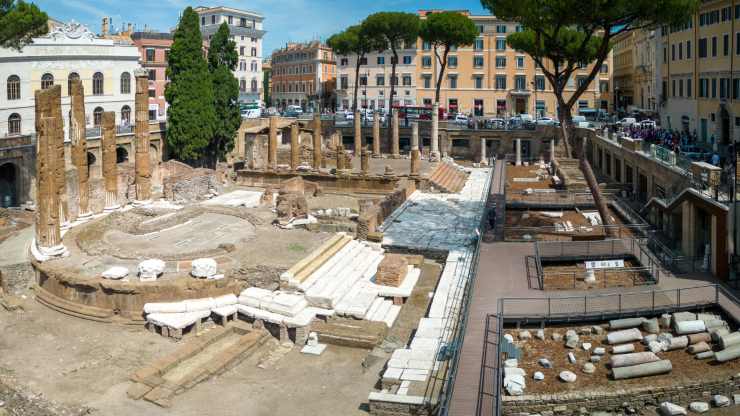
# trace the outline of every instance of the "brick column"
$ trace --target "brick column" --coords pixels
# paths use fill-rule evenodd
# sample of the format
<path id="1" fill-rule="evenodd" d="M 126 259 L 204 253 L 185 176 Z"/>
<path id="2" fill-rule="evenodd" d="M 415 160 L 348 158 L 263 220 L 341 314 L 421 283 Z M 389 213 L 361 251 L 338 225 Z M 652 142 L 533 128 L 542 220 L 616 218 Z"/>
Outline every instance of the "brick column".
<path id="1" fill-rule="evenodd" d="M 270 116 L 269 121 L 269 128 L 268 151 L 268 170 L 277 171 L 277 140 L 278 120 L 278 116 Z"/>
<path id="2" fill-rule="evenodd" d="M 380 157 L 381 153 L 380 138 L 380 113 L 376 110 L 374 114 L 373 129 L 373 157 Z"/>
<path id="3" fill-rule="evenodd" d="M 102 115 L 102 139 L 101 143 L 102 157 L 102 167 L 105 189 L 105 211 L 112 211 L 121 207 L 118 201 L 118 189 L 117 185 L 118 179 L 117 175 L 116 152 L 115 117 L 115 112 L 104 112 Z"/>
<path id="4" fill-rule="evenodd" d="M 411 156 L 410 171 L 410 176 L 418 176 L 420 172 L 420 166 L 421 160 L 419 146 L 419 127 L 418 122 L 414 122 L 412 125 Z"/>
<path id="5" fill-rule="evenodd" d="M 399 126 L 398 111 L 392 111 L 392 135 L 391 152 L 393 158 L 400 158 L 399 139 Z"/>
<path id="6" fill-rule="evenodd" d="M 345 157 L 344 148 L 341 144 L 336 147 L 336 166 L 337 174 L 343 173 L 341 172 L 345 170 Z"/>
<path id="7" fill-rule="evenodd" d="M 86 121 L 84 101 L 84 88 L 81 80 L 72 80 L 70 84 L 70 91 L 71 113 L 69 131 L 69 135 L 72 149 L 71 158 L 73 164 L 77 170 L 79 192 L 78 211 L 78 218 L 89 218 L 92 214 L 89 208 L 89 170 L 87 156 L 86 129 Z"/>
<path id="8" fill-rule="evenodd" d="M 369 156 L 370 156 L 367 148 L 363 147 L 361 155 L 361 174 L 366 176 L 369 172 Z"/>
<path id="9" fill-rule="evenodd" d="M 61 85 L 54 85 L 44 90 L 37 90 L 35 93 L 36 117 L 36 131 L 40 130 L 40 120 L 44 117 L 48 117 L 53 118 L 59 121 L 61 128 L 54 130 L 54 136 L 53 138 L 56 157 L 59 162 L 54 164 L 54 190 L 58 198 L 59 221 L 62 228 L 68 227 L 68 207 L 66 189 L 66 176 L 64 150 L 64 139 L 63 120 L 61 108 Z"/>
<path id="10" fill-rule="evenodd" d="M 359 110 L 356 110 L 354 114 L 354 156 L 359 157 L 361 153 L 362 149 L 362 122 L 360 112 Z"/>
<path id="11" fill-rule="evenodd" d="M 293 171 L 297 171 L 297 169 L 300 164 L 300 155 L 299 132 L 299 127 L 297 123 L 293 123 L 291 126 L 291 168 Z"/>
<path id="12" fill-rule="evenodd" d="M 313 164 L 314 169 L 318 171 L 321 167 L 322 161 L 322 153 L 321 146 L 322 148 L 321 129 L 321 117 L 318 113 L 314 115 L 313 126 Z"/>
<path id="13" fill-rule="evenodd" d="M 56 132 L 61 128 L 59 120 L 49 117 L 36 118 L 37 134 L 37 146 L 36 169 L 37 182 L 36 189 L 36 201 L 37 207 L 35 217 L 35 246 L 43 253 L 45 249 L 49 249 L 59 245 L 61 241 L 59 210 L 59 200 L 56 192 L 55 169 L 57 162 L 55 143 Z M 37 93 L 36 100 L 41 97 Z"/>
<path id="14" fill-rule="evenodd" d="M 137 201 L 149 201 L 151 198 L 151 172 L 149 151 L 150 145 L 149 135 L 148 106 L 148 76 L 146 72 L 137 70 L 135 73 L 136 77 L 135 114 L 135 173 L 136 197 Z"/>

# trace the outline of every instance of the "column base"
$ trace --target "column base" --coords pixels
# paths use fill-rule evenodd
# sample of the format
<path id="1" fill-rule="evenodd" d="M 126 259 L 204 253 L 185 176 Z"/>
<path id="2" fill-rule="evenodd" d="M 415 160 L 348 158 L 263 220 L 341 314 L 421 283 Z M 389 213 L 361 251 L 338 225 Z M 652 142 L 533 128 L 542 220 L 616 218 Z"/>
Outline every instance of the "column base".
<path id="1" fill-rule="evenodd" d="M 431 151 L 429 155 L 429 161 L 432 162 L 438 162 L 442 159 L 441 158 L 440 152 L 436 151 Z"/>
<path id="2" fill-rule="evenodd" d="M 136 207 L 141 206 L 148 205 L 152 203 L 152 200 L 150 199 L 146 199 L 148 200 L 135 200 L 131 203 Z"/>
<path id="3" fill-rule="evenodd" d="M 105 207 L 103 211 L 107 213 L 109 213 L 117 211 L 122 208 L 120 204 L 116 204 L 118 205 L 114 205 Z"/>
<path id="4" fill-rule="evenodd" d="M 57 258 L 65 257 L 69 255 L 69 252 L 63 244 L 59 244 L 55 246 L 51 247 L 44 247 L 38 246 L 36 241 L 34 238 L 31 243 L 30 249 L 31 253 L 36 261 L 43 262 Z"/>

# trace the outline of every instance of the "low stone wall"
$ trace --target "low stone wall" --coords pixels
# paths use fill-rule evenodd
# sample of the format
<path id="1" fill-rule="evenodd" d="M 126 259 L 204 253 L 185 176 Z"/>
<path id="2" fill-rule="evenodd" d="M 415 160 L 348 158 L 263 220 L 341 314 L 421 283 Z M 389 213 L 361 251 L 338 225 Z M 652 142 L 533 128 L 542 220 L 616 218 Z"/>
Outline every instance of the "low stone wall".
<path id="1" fill-rule="evenodd" d="M 205 199 L 205 196 L 209 194 L 212 189 L 217 191 L 220 189 L 217 172 L 210 169 L 199 168 L 191 170 L 193 171 L 163 178 L 163 191 L 164 197 L 168 200 L 176 202 L 191 202 Z"/>
<path id="2" fill-rule="evenodd" d="M 302 177 L 306 181 L 317 183 L 323 189 L 329 191 L 339 191 L 373 193 L 383 193 L 392 192 L 397 187 L 398 183 L 402 178 L 394 176 L 390 177 L 375 175 L 361 176 L 363 175 L 347 175 L 339 176 L 330 174 L 313 172 L 291 172 L 287 171 L 275 172 L 245 169 L 237 171 L 237 184 L 245 186 L 262 187 L 275 186 L 286 180 L 290 179 L 297 176 Z"/>
<path id="3" fill-rule="evenodd" d="M 601 392 L 593 392 L 583 391 L 558 394 L 538 395 L 508 396 L 502 397 L 502 415 L 543 414 L 548 411 L 560 415 L 580 415 L 582 408 L 589 412 L 602 411 L 621 413 L 627 407 L 637 409 L 643 409 L 649 406 L 657 406 L 662 402 L 668 401 L 685 406 L 692 401 L 702 401 L 709 402 L 712 395 L 719 394 L 731 397 L 740 391 L 740 374 L 729 378 L 722 379 L 704 380 L 696 383 L 663 387 L 650 386 L 647 378 L 644 386 Z"/>
<path id="4" fill-rule="evenodd" d="M 19 294 L 24 292 L 33 287 L 35 283 L 35 273 L 30 262 L 19 263 L 0 266 L 0 289 L 4 292 L 12 294 Z"/>
<path id="5" fill-rule="evenodd" d="M 366 240 L 369 233 L 376 232 L 377 227 L 381 224 L 397 209 L 402 206 L 406 200 L 416 189 L 416 183 L 412 179 L 403 183 L 396 189 L 379 202 L 374 202 L 369 206 L 362 206 L 358 220 L 357 237 L 362 240 Z"/>

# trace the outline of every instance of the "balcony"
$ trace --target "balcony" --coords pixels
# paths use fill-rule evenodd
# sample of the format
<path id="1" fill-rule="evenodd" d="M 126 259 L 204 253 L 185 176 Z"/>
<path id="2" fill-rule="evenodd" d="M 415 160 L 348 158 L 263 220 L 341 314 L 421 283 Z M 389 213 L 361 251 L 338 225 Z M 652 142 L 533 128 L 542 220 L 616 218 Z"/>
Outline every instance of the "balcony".
<path id="1" fill-rule="evenodd" d="M 102 136 L 102 127 L 98 126 L 93 126 L 95 127 L 90 127 L 86 128 L 86 138 L 98 138 Z M 116 135 L 125 135 L 134 133 L 134 125 L 131 124 L 127 125 L 116 125 Z"/>

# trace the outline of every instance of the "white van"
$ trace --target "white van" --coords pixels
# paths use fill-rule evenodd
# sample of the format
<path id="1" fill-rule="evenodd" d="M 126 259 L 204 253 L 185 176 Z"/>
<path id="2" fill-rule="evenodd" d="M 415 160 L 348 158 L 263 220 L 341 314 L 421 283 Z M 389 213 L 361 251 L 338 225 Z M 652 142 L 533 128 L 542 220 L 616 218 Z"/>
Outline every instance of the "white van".
<path id="1" fill-rule="evenodd" d="M 632 126 L 632 125 L 637 123 L 636 119 L 631 117 L 627 117 L 620 120 L 616 123 L 619 126 L 623 127 L 627 127 Z"/>

